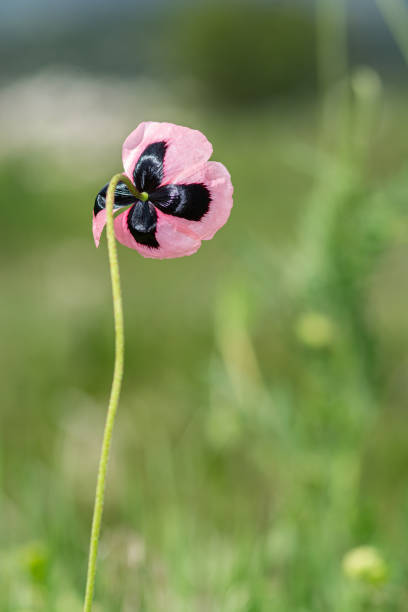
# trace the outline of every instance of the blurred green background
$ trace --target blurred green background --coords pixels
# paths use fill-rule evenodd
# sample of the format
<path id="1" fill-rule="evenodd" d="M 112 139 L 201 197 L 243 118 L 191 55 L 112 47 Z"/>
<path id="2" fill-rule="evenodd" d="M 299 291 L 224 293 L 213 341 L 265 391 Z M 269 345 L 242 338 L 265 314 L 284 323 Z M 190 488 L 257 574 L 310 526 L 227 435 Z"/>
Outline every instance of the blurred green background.
<path id="1" fill-rule="evenodd" d="M 229 223 L 193 257 L 167 261 L 147 260 L 120 246 L 126 329 L 125 380 L 112 451 L 99 564 L 95 611 L 103 612 L 343 612 L 408 610 L 408 278 L 408 109 L 407 105 L 408 5 L 402 0 L 270 2 L 172 2 L 5 0 L 0 10 L 0 46 L 3 59 L 0 75 L 0 180 L 2 197 L 0 479 L 0 612 L 80 612 L 83 595 L 96 471 L 113 365 L 113 326 L 106 244 L 95 250 L 90 231 L 94 195 L 121 166 L 121 144 L 128 133 L 144 120 L 172 121 L 202 130 L 214 145 L 214 158 L 228 165 L 235 188 L 235 203 Z"/>

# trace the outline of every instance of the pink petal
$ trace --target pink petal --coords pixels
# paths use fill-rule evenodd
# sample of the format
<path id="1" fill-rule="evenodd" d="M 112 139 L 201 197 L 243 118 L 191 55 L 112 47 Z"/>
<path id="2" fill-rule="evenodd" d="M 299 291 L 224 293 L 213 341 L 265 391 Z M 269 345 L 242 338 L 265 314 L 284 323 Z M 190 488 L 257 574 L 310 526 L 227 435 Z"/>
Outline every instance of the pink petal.
<path id="1" fill-rule="evenodd" d="M 176 227 L 181 231 L 186 231 L 193 233 L 201 239 L 207 240 L 211 239 L 218 230 L 225 224 L 229 217 L 233 203 L 233 188 L 230 175 L 225 166 L 221 162 L 206 162 L 202 168 L 190 176 L 182 184 L 200 183 L 204 184 L 210 192 L 211 200 L 208 212 L 204 216 L 200 221 L 193 221 L 177 217 L 173 217 Z"/>
<path id="2" fill-rule="evenodd" d="M 99 211 L 97 215 L 93 214 L 93 233 L 94 241 L 97 248 L 99 245 L 101 235 L 106 223 L 106 210 L 104 209 Z"/>
<path id="3" fill-rule="evenodd" d="M 138 251 L 143 257 L 159 259 L 174 258 L 193 254 L 198 250 L 202 241 L 188 231 L 178 229 L 173 221 L 173 219 L 157 210 L 157 221 L 156 238 L 159 244 L 159 248 L 152 248 L 138 243 L 129 231 L 127 223 L 127 219 L 130 209 L 117 216 L 114 221 L 115 233 L 117 240 L 128 247 Z"/>
<path id="4" fill-rule="evenodd" d="M 146 147 L 154 142 L 165 141 L 167 146 L 164 162 L 164 175 L 162 184 L 180 182 L 180 178 L 197 170 L 209 159 L 212 153 L 212 145 L 201 132 L 185 127 L 163 122 L 143 122 L 127 137 L 123 145 L 122 152 L 123 163 L 127 176 L 133 180 L 133 170 L 140 156 Z"/>

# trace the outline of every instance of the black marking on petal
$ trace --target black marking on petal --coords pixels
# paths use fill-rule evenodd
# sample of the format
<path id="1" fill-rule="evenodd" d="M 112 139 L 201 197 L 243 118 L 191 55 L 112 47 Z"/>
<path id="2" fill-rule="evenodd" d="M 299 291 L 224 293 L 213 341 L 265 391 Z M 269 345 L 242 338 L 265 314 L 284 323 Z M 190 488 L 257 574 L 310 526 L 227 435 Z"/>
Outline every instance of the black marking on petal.
<path id="1" fill-rule="evenodd" d="M 167 145 L 165 141 L 159 141 L 151 144 L 147 146 L 141 155 L 135 167 L 133 174 L 134 182 L 138 191 L 142 192 L 144 191 L 148 193 L 158 188 L 163 179 L 163 166 Z"/>
<path id="2" fill-rule="evenodd" d="M 136 200 L 135 196 L 129 190 L 125 183 L 119 182 L 115 190 L 114 208 L 116 209 L 125 206 L 127 206 L 134 203 Z M 106 205 L 106 196 L 109 183 L 107 183 L 99 192 L 96 197 L 94 207 L 94 212 L 95 216 L 102 210 L 104 210 Z"/>
<path id="3" fill-rule="evenodd" d="M 183 185 L 174 185 L 172 184 L 161 187 L 148 197 L 162 212 L 189 220 L 198 221 L 208 212 L 211 200 L 211 196 L 209 191 L 206 186 L 200 183 Z"/>
<path id="4" fill-rule="evenodd" d="M 145 202 L 137 201 L 130 209 L 127 216 L 127 225 L 130 232 L 136 241 L 140 244 L 153 248 L 158 248 L 159 244 L 156 239 L 157 213 L 154 206 L 149 202 Z"/>

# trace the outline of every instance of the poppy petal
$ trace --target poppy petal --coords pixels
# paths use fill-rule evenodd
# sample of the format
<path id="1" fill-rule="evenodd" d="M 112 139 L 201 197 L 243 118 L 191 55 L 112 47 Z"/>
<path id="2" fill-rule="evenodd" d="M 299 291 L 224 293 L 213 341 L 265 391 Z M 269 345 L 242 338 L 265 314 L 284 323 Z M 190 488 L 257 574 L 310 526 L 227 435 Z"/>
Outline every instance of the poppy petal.
<path id="1" fill-rule="evenodd" d="M 151 200 L 162 212 L 173 216 L 174 222 L 179 230 L 191 232 L 201 239 L 211 239 L 214 235 L 226 222 L 230 214 L 233 202 L 233 188 L 228 170 L 219 162 L 207 162 L 205 166 L 189 177 L 185 185 L 167 185 L 159 189 L 151 195 Z"/>
<path id="2" fill-rule="evenodd" d="M 106 210 L 102 209 L 96 216 L 93 212 L 93 226 L 92 226 L 94 241 L 97 248 L 100 242 L 100 238 L 103 230 L 106 224 Z"/>
<path id="3" fill-rule="evenodd" d="M 166 147 L 164 159 L 161 184 L 174 183 L 181 183 L 181 179 L 186 173 L 191 174 L 198 170 L 209 158 L 212 153 L 212 145 L 203 134 L 199 131 L 169 123 L 151 122 L 143 122 L 125 140 L 122 151 L 123 164 L 127 175 L 132 178 L 138 161 L 148 146 L 157 143 L 165 143 Z"/>
<path id="4" fill-rule="evenodd" d="M 109 184 L 108 182 L 98 193 L 96 197 L 93 212 L 93 234 L 96 247 L 100 246 L 99 245 L 101 235 L 106 223 L 106 213 L 105 209 L 106 203 L 106 195 Z M 124 206 L 128 206 L 136 202 L 136 198 L 129 190 L 125 183 L 119 182 L 115 190 L 114 209 L 115 210 Z"/>
<path id="5" fill-rule="evenodd" d="M 152 203 L 137 201 L 131 208 L 126 216 L 127 223 L 129 231 L 137 243 L 152 248 L 157 248 L 159 245 L 156 238 L 157 218 L 157 213 L 155 208 Z"/>
<path id="6" fill-rule="evenodd" d="M 120 181 L 115 189 L 114 207 L 115 209 L 119 208 L 123 206 L 127 206 L 135 202 L 136 200 L 135 196 L 132 194 L 126 184 Z M 109 183 L 107 183 L 98 193 L 95 200 L 94 209 L 94 214 L 97 215 L 101 210 L 105 209 L 106 201 L 106 196 Z"/>
<path id="7" fill-rule="evenodd" d="M 189 184 L 176 185 L 172 184 L 161 187 L 150 195 L 150 200 L 164 213 L 190 220 L 199 221 L 208 211 L 211 198 L 209 191 L 204 184 L 193 183 Z"/>
<path id="8" fill-rule="evenodd" d="M 164 158 L 167 146 L 165 141 L 159 141 L 151 144 L 146 147 L 136 163 L 133 173 L 133 180 L 136 187 L 139 192 L 151 192 L 158 188 L 163 179 L 163 172 Z"/>
<path id="9" fill-rule="evenodd" d="M 147 244 L 146 236 L 141 236 L 136 233 L 131 231 L 133 221 L 131 217 L 133 207 L 117 216 L 114 221 L 115 229 L 115 234 L 118 241 L 128 247 L 138 251 L 143 257 L 160 259 L 181 257 L 195 253 L 201 245 L 201 241 L 194 235 L 183 230 L 179 230 L 175 225 L 172 218 L 164 214 L 159 210 L 155 211 L 157 216 L 154 237 L 157 246 L 153 244 Z M 138 213 L 138 220 L 142 217 L 140 210 Z M 146 203 L 141 203 L 142 206 L 146 206 Z M 150 218 L 150 213 L 146 214 Z M 149 205 L 154 208 L 152 204 Z"/>

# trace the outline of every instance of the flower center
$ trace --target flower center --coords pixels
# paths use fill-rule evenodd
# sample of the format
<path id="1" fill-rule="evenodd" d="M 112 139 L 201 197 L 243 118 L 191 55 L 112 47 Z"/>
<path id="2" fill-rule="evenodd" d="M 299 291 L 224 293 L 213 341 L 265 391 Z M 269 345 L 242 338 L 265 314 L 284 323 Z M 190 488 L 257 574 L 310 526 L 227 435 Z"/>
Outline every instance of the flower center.
<path id="1" fill-rule="evenodd" d="M 144 192 L 139 193 L 138 195 L 138 199 L 143 202 L 146 202 L 148 199 L 148 193 L 143 191 Z"/>

